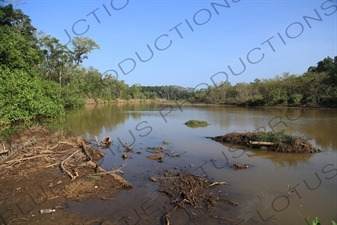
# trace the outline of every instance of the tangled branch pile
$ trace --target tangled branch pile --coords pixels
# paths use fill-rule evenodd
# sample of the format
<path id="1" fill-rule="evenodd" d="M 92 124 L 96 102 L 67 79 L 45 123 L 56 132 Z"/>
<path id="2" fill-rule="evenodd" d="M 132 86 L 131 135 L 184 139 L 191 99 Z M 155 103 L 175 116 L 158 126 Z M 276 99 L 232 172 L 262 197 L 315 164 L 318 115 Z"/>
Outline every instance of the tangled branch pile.
<path id="1" fill-rule="evenodd" d="M 2 157 L 2 164 L 0 164 L 0 182 L 9 179 L 13 179 L 17 180 L 22 178 L 33 177 L 38 178 L 44 173 L 48 173 L 52 179 L 57 170 L 70 177 L 71 181 L 79 179 L 81 184 L 87 177 L 96 178 L 91 180 L 96 182 L 91 182 L 90 188 L 94 187 L 98 184 L 114 183 L 116 187 L 119 186 L 126 188 L 133 187 L 130 183 L 116 173 L 124 173 L 120 170 L 125 164 L 119 168 L 111 171 L 106 171 L 94 162 L 105 156 L 100 151 L 92 147 L 89 142 L 80 137 L 72 137 L 67 139 L 60 133 L 54 132 L 48 128 L 44 127 L 32 127 L 17 133 L 8 140 L 2 143 L 2 151 L 8 153 Z M 72 196 L 68 195 L 69 198 L 78 199 L 77 196 Z M 63 189 L 67 190 L 66 184 Z M 62 183 L 69 183 L 66 180 Z M 104 175 L 106 179 L 101 179 Z M 67 196 L 66 192 L 63 196 Z M 88 196 L 83 197 L 87 198 Z"/>
<path id="2" fill-rule="evenodd" d="M 256 148 L 263 148 L 271 151 L 289 153 L 312 153 L 321 152 L 321 150 L 315 147 L 304 138 L 299 136 L 294 136 L 286 134 L 283 130 L 279 132 L 250 132 L 242 133 L 234 132 L 225 134 L 227 135 L 212 137 L 206 137 L 218 142 L 235 144 L 240 145 Z"/>
<path id="3" fill-rule="evenodd" d="M 211 182 L 205 179 L 201 176 L 191 174 L 183 173 L 177 173 L 175 174 L 170 171 L 164 171 L 164 177 L 150 177 L 150 181 L 155 182 L 160 182 L 160 187 L 159 191 L 167 195 L 170 198 L 171 204 L 175 206 L 167 213 L 165 214 L 163 218 L 166 224 L 170 224 L 169 221 L 170 214 L 175 210 L 179 208 L 183 208 L 186 212 L 185 204 L 189 205 L 196 209 L 205 209 L 209 210 L 215 208 L 219 202 L 225 202 L 235 206 L 239 205 L 236 202 L 222 198 L 220 195 L 216 195 L 211 192 L 207 191 L 217 185 L 225 185 L 227 182 Z M 191 212 L 193 215 L 195 213 Z"/>

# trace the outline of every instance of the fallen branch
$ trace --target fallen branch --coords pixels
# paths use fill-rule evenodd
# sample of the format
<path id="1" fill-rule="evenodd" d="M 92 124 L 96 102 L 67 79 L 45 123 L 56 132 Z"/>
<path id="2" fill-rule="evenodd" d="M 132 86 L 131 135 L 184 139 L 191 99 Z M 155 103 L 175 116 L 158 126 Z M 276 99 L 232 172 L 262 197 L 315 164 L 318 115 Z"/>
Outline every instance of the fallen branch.
<path id="1" fill-rule="evenodd" d="M 184 207 L 182 205 L 184 204 L 182 203 L 189 202 L 187 199 L 183 199 L 181 202 L 174 207 L 168 212 L 163 216 L 164 220 L 166 225 L 170 225 L 170 220 L 169 222 L 170 215 L 173 211 L 180 207 Z"/>
<path id="2" fill-rule="evenodd" d="M 125 165 L 126 167 L 126 163 L 123 163 L 120 168 L 110 171 L 105 171 L 98 173 L 101 174 L 106 174 L 115 173 L 119 173 L 123 174 L 125 173 L 121 170 Z"/>
<path id="3" fill-rule="evenodd" d="M 59 143 L 57 143 L 57 144 L 50 148 L 50 150 L 53 150 L 58 147 Z"/>
<path id="4" fill-rule="evenodd" d="M 220 200 L 226 203 L 230 204 L 234 206 L 238 206 L 239 204 L 237 202 L 230 200 L 226 199 L 222 199 Z"/>
<path id="5" fill-rule="evenodd" d="M 45 157 L 50 155 L 48 154 L 44 154 L 42 155 L 34 156 L 30 157 L 22 158 L 14 160 L 6 161 L 5 164 L 13 163 L 22 161 L 27 160 L 28 160 L 36 158 Z"/>
<path id="6" fill-rule="evenodd" d="M 73 143 L 64 141 L 62 142 L 57 143 L 60 144 L 67 144 L 75 147 L 76 145 Z"/>
<path id="7" fill-rule="evenodd" d="M 9 152 L 9 150 L 8 150 L 4 149 L 6 150 L 2 150 L 1 149 L 0 154 L 5 154 Z"/>
<path id="8" fill-rule="evenodd" d="M 95 141 L 96 139 L 97 146 L 100 146 L 100 143 L 98 141 L 97 136 L 95 136 Z"/>
<path id="9" fill-rule="evenodd" d="M 92 159 L 92 158 L 89 153 L 86 149 L 84 142 L 82 141 L 80 144 L 80 146 L 82 149 L 86 157 L 86 161 L 91 161 Z"/>
<path id="10" fill-rule="evenodd" d="M 132 187 L 131 183 L 130 183 L 120 176 L 115 173 L 117 172 L 121 172 L 123 173 L 120 169 L 126 165 L 127 164 L 124 164 L 118 169 L 111 171 L 107 171 L 99 166 L 95 163 L 91 161 L 89 161 L 84 164 L 87 165 L 88 165 L 96 169 L 97 174 L 100 175 L 108 175 L 113 176 L 115 180 L 122 184 L 123 186 L 128 188 L 132 188 Z"/>
<path id="11" fill-rule="evenodd" d="M 71 154 L 71 155 L 61 162 L 60 166 L 62 171 L 68 175 L 69 175 L 72 180 L 76 178 L 78 175 L 77 171 L 75 176 L 70 173 L 64 166 L 64 163 L 67 161 L 76 154 L 79 150 L 76 150 L 75 152 Z"/>
<path id="12" fill-rule="evenodd" d="M 0 150 L 0 154 L 5 154 L 9 152 L 9 150 L 6 150 L 5 144 L 3 143 L 2 142 L 3 146 L 3 150 L 1 152 Z"/>
<path id="13" fill-rule="evenodd" d="M 55 163 L 44 167 L 45 168 L 49 168 L 59 164 L 59 162 Z"/>

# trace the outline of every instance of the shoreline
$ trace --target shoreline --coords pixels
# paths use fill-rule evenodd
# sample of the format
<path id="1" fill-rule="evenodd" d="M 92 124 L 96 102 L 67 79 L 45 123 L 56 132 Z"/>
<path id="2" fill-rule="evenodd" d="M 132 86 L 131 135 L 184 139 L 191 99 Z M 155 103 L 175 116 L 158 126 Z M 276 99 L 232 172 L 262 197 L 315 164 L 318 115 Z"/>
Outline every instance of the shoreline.
<path id="1" fill-rule="evenodd" d="M 276 106 L 278 105 L 272 106 L 259 106 L 239 105 L 235 105 L 211 103 L 212 104 L 204 103 L 193 103 L 182 100 L 178 100 L 177 102 L 172 100 L 158 99 L 154 100 L 150 99 L 134 99 L 126 100 L 120 99 L 105 101 L 98 100 L 97 103 L 95 100 L 91 99 L 86 99 L 85 101 L 85 105 L 96 105 L 107 104 L 134 103 L 155 103 L 163 105 L 174 105 L 201 106 L 209 106 L 230 107 L 251 108 L 280 108 L 280 109 L 284 108 L 305 109 L 305 110 L 322 109 L 337 109 L 336 107 L 332 107 L 310 106 L 292 106 L 288 105 L 288 106 L 284 105 Z"/>

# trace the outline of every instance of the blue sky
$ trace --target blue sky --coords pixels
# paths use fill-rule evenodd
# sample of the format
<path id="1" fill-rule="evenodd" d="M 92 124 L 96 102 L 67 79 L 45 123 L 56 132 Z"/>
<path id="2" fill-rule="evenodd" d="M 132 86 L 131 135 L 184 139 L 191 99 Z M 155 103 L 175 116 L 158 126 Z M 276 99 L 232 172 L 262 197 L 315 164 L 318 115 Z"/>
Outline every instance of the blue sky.
<path id="1" fill-rule="evenodd" d="M 289 72 L 293 74 L 301 74 L 306 71 L 308 67 L 328 56 L 333 57 L 337 54 L 337 0 L 310 1 L 268 0 L 261 1 L 253 0 L 232 0 L 194 1 L 190 0 L 144 1 L 121 0 L 91 1 L 37 1 L 25 0 L 26 4 L 18 6 L 32 19 L 33 24 L 36 28 L 59 39 L 63 44 L 67 44 L 69 39 L 64 30 L 74 37 L 78 34 L 92 38 L 99 44 L 101 49 L 90 53 L 88 59 L 83 63 L 87 67 L 92 66 L 98 69 L 103 73 L 108 70 L 114 75 L 116 71 L 119 80 L 123 80 L 130 85 L 137 83 L 144 85 L 177 85 L 187 87 L 194 87 L 202 83 L 212 85 L 211 76 L 215 82 L 227 80 L 233 84 L 240 82 L 250 82 L 257 78 L 261 79 L 273 77 L 284 72 Z M 310 19 L 305 20 L 304 16 L 317 18 L 321 17 L 321 21 Z M 145 62 L 141 62 L 137 56 L 136 51 Z M 152 49 L 153 57 L 150 51 L 147 45 Z M 240 61 L 240 57 L 245 66 Z"/>

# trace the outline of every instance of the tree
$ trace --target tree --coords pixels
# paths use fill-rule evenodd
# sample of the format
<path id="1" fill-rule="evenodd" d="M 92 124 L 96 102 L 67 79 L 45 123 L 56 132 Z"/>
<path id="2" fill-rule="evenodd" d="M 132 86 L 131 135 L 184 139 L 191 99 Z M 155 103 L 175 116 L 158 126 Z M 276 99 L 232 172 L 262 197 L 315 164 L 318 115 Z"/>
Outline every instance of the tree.
<path id="1" fill-rule="evenodd" d="M 87 37 L 80 37 L 76 36 L 78 37 L 73 38 L 71 43 L 73 48 L 73 50 L 69 52 L 71 52 L 71 59 L 73 68 L 76 68 L 79 64 L 83 62 L 83 60 L 88 58 L 88 53 L 89 53 L 96 49 L 100 49 L 99 45 L 91 39 Z"/>
<path id="2" fill-rule="evenodd" d="M 22 35 L 26 38 L 31 40 L 34 39 L 34 34 L 36 30 L 36 28 L 31 25 L 31 21 L 29 17 L 23 13 L 20 9 L 14 9 L 12 4 L 9 4 L 5 6 L 0 6 L 0 26 L 5 26 L 12 27 L 14 31 L 18 34 Z"/>
<path id="3" fill-rule="evenodd" d="M 43 53 L 43 60 L 40 66 L 41 71 L 47 79 L 52 80 L 59 82 L 60 86 L 62 85 L 62 79 L 67 69 L 68 64 L 70 60 L 70 53 L 68 48 L 60 43 L 59 40 L 49 35 L 43 36 L 39 39 L 39 46 Z"/>
<path id="4" fill-rule="evenodd" d="M 335 66 L 332 58 L 331 57 L 328 57 L 324 58 L 321 62 L 320 60 L 317 64 L 316 71 L 319 72 L 328 72 L 328 73 L 332 72 L 335 68 Z"/>
<path id="5" fill-rule="evenodd" d="M 41 71 L 47 78 L 59 82 L 60 86 L 65 85 L 69 85 L 71 78 L 71 74 L 73 74 L 78 66 L 83 62 L 83 60 L 88 58 L 88 53 L 96 49 L 99 49 L 99 46 L 94 41 L 87 37 L 75 37 L 72 41 L 71 50 L 65 45 L 61 44 L 59 40 L 49 35 L 46 36 L 42 36 L 39 40 L 39 46 L 43 53 L 44 58 L 44 62 L 40 66 Z"/>
<path id="6" fill-rule="evenodd" d="M 21 35 L 15 32 L 12 27 L 6 26 L 0 26 L 0 67 L 7 67 L 11 69 L 24 69 L 31 73 L 41 59 L 39 52 L 35 46 L 34 46 L 27 40 Z"/>

